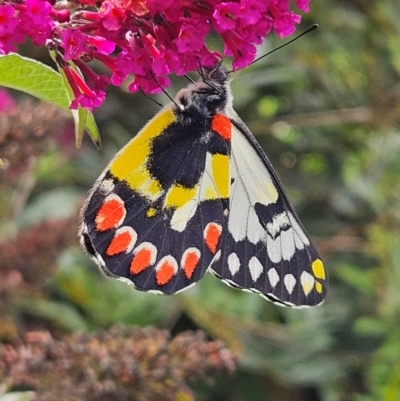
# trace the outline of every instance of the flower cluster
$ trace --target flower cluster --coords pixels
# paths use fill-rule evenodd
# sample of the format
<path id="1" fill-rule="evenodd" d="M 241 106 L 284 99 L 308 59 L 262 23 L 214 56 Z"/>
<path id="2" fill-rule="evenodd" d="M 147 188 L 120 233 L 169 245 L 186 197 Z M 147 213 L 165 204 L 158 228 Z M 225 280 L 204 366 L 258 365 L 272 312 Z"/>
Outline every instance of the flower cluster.
<path id="1" fill-rule="evenodd" d="M 109 83 L 119 85 L 129 76 L 135 77 L 129 87 L 130 91 L 156 92 L 169 84 L 168 74 L 183 75 L 202 66 L 213 65 L 224 56 L 233 56 L 233 68 L 238 69 L 248 65 L 254 58 L 257 44 L 261 43 L 267 34 L 272 30 L 281 37 L 292 34 L 301 17 L 289 9 L 289 0 L 80 0 L 68 1 L 44 0 L 3 0 L 0 6 L 0 52 L 5 54 L 16 49 L 15 45 L 23 42 L 26 37 L 30 37 L 36 46 L 47 44 L 57 51 L 59 64 L 64 70 L 75 95 L 74 108 L 79 104 L 90 109 L 101 104 L 104 98 L 104 86 Z M 210 50 L 206 43 L 211 34 L 219 36 L 224 44 L 223 54 Z M 99 61 L 111 71 L 109 75 L 97 75 L 87 63 L 93 60 Z M 295 0 L 297 7 L 304 12 L 308 12 L 308 0 Z"/>

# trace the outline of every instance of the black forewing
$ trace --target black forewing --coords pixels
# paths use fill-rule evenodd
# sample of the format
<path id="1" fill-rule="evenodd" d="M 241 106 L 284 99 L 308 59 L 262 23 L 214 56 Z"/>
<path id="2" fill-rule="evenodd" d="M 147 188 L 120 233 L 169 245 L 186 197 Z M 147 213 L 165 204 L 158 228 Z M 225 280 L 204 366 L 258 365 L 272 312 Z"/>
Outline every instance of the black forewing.
<path id="1" fill-rule="evenodd" d="M 126 183 L 118 180 L 107 172 L 92 194 L 83 212 L 84 227 L 83 232 L 87 248 L 94 256 L 102 269 L 106 274 L 130 280 L 137 289 L 141 290 L 172 294 L 182 290 L 199 280 L 205 273 L 215 255 L 207 247 L 204 240 L 204 229 L 209 222 L 214 222 L 224 227 L 228 218 L 224 212 L 228 207 L 228 199 L 203 200 L 199 198 L 193 206 L 195 210 L 182 231 L 175 230 L 170 226 L 174 211 L 165 207 L 165 197 L 170 187 L 177 184 L 190 188 L 198 184 L 201 186 L 203 181 L 211 173 L 205 170 L 206 153 L 215 153 L 230 154 L 230 144 L 210 129 L 210 121 L 188 121 L 186 117 L 178 116 L 180 118 L 152 141 L 150 154 L 147 164 L 147 168 L 152 178 L 158 180 L 164 190 L 162 196 L 153 201 L 132 190 Z M 97 231 L 95 221 L 97 211 L 108 194 L 100 189 L 103 180 L 111 180 L 115 183 L 112 192 L 120 197 L 124 202 L 127 214 L 122 226 L 132 227 L 138 235 L 135 247 L 146 242 L 153 244 L 157 250 L 156 262 L 140 273 L 135 275 L 130 274 L 129 269 L 134 251 L 107 257 L 107 249 L 115 233 L 115 228 L 104 232 Z M 192 247 L 200 250 L 200 263 L 189 280 L 179 266 L 177 274 L 166 284 L 157 285 L 155 266 L 164 256 L 171 255 L 180 264 L 184 251 Z M 150 217 L 148 212 L 151 207 L 157 213 Z"/>

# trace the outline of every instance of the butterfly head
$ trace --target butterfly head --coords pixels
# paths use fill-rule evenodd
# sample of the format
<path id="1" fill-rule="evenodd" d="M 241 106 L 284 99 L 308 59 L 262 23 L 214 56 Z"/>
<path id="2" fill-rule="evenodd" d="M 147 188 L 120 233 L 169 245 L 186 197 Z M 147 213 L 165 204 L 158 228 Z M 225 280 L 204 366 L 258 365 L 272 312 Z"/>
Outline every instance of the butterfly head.
<path id="1" fill-rule="evenodd" d="M 212 68 L 202 68 L 199 72 L 201 76 L 200 80 L 179 91 L 175 98 L 175 103 L 179 106 L 180 110 L 196 116 L 200 115 L 205 117 L 213 115 L 217 113 L 222 113 L 227 108 L 232 107 L 232 98 L 228 76 L 228 72 L 220 63 Z"/>

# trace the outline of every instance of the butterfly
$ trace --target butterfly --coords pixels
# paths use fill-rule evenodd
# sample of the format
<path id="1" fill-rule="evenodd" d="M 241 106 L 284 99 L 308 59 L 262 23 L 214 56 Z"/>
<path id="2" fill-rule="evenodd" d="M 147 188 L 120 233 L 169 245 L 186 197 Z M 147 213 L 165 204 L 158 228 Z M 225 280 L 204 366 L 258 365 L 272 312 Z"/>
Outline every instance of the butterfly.
<path id="1" fill-rule="evenodd" d="M 276 304 L 297 307 L 313 306 L 322 303 L 327 291 L 327 274 L 321 258 L 301 224 L 268 158 L 248 128 L 233 110 L 231 93 L 227 70 L 219 64 L 213 68 L 201 70 L 201 79 L 178 92 L 173 102 L 163 108 L 112 160 L 96 182 L 82 211 L 80 234 L 81 243 L 105 274 L 127 282 L 139 290 L 162 294 L 174 294 L 191 287 L 209 271 L 230 286 L 257 293 Z"/>

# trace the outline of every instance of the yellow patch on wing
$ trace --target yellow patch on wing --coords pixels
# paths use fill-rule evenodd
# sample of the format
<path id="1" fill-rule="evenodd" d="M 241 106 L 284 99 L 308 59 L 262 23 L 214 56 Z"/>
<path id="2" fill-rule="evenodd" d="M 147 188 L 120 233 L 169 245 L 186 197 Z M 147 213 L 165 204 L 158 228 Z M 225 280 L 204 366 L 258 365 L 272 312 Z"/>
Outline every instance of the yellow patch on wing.
<path id="1" fill-rule="evenodd" d="M 165 199 L 165 208 L 172 208 L 176 209 L 183 206 L 190 201 L 195 197 L 198 189 L 198 184 L 193 187 L 186 187 L 180 184 L 174 184 L 169 189 Z"/>
<path id="2" fill-rule="evenodd" d="M 206 159 L 206 167 L 203 179 L 201 194 L 201 199 L 206 200 L 211 200 L 229 197 L 230 189 L 230 163 L 228 155 L 220 154 L 209 154 L 208 152 Z"/>
<path id="3" fill-rule="evenodd" d="M 322 293 L 323 292 L 323 288 L 321 283 L 317 282 L 315 285 L 315 288 L 318 293 Z"/>
<path id="4" fill-rule="evenodd" d="M 323 263 L 320 259 L 316 259 L 312 264 L 312 270 L 316 278 L 325 280 L 326 276 L 326 275 Z"/>
<path id="5" fill-rule="evenodd" d="M 157 199 L 161 195 L 162 191 L 161 185 L 158 180 L 154 179 L 149 172 L 145 167 L 142 167 L 133 171 L 132 171 L 130 175 L 124 179 L 124 180 L 130 188 L 151 199 Z"/>
<path id="6" fill-rule="evenodd" d="M 150 218 L 156 216 L 157 214 L 157 209 L 156 209 L 152 207 L 150 207 L 146 212 L 146 217 Z"/>
<path id="7" fill-rule="evenodd" d="M 112 175 L 121 181 L 125 181 L 130 188 L 138 192 L 142 195 L 154 200 L 161 195 L 162 187 L 158 180 L 154 179 L 150 174 L 146 167 L 147 162 L 151 151 L 151 146 L 152 140 L 163 133 L 168 126 L 176 120 L 173 110 L 169 108 L 156 115 L 153 119 L 149 121 L 136 137 L 131 140 L 117 155 L 110 165 L 110 171 Z"/>
<path id="8" fill-rule="evenodd" d="M 218 193 L 220 197 L 225 198 L 229 197 L 229 189 L 230 183 L 229 174 L 230 176 L 229 169 L 229 159 L 228 155 L 219 154 L 215 154 L 212 158 L 212 173 L 216 187 Z"/>

